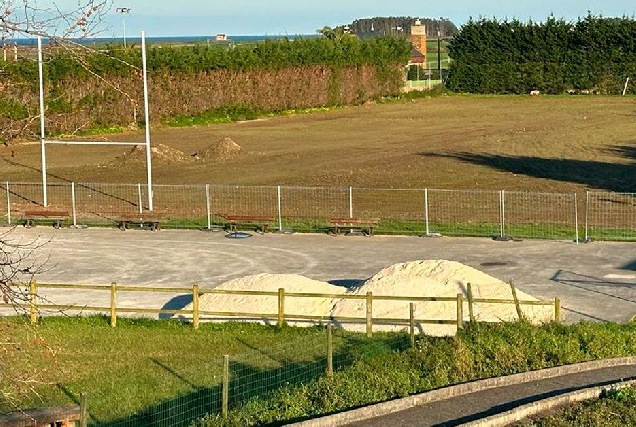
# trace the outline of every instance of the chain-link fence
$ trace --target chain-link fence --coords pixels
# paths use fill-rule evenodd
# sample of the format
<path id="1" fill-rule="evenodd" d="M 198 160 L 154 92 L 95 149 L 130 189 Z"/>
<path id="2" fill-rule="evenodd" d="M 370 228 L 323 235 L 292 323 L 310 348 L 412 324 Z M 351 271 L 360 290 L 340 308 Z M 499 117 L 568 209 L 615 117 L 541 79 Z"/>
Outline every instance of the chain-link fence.
<path id="1" fill-rule="evenodd" d="M 636 240 L 636 196 L 632 193 L 589 192 L 583 197 L 571 194 L 473 190 L 401 189 L 335 187 L 201 185 L 154 185 L 153 190 L 153 215 L 160 217 L 164 228 L 206 229 L 227 225 L 226 216 L 262 216 L 272 219 L 272 228 L 283 231 L 322 232 L 329 230 L 331 218 L 378 219 L 377 234 L 392 234 L 470 236 L 579 240 L 579 224 L 583 232 L 583 217 L 578 214 L 585 212 L 585 239 Z M 47 185 L 48 205 L 69 212 L 68 225 L 83 226 L 115 226 L 125 215 L 148 214 L 148 186 L 141 184 L 56 183 Z M 1 221 L 10 224 L 20 223 L 21 214 L 26 210 L 43 206 L 43 186 L 38 183 L 6 183 L 0 194 Z"/>

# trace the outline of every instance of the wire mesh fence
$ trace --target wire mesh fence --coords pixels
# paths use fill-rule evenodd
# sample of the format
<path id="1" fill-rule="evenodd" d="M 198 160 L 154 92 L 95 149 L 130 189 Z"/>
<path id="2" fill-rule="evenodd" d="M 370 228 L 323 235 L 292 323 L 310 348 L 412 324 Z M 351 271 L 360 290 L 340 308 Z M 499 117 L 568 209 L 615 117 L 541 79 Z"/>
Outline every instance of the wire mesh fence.
<path id="1" fill-rule="evenodd" d="M 399 234 L 536 238 L 578 240 L 583 218 L 578 215 L 585 209 L 585 239 L 618 240 L 636 240 L 636 197 L 634 193 L 589 192 L 585 197 L 570 194 L 472 190 L 394 189 L 336 187 L 197 185 L 155 185 L 152 190 L 153 212 L 149 211 L 148 186 L 143 184 L 61 183 L 47 184 L 47 206 L 66 210 L 68 214 L 68 225 L 83 226 L 115 226 L 124 215 L 160 216 L 163 228 L 207 229 L 227 226 L 227 216 L 263 216 L 271 221 L 271 229 L 311 232 L 329 231 L 331 218 L 378 219 L 376 232 L 382 234 Z M 0 220 L 9 224 L 20 223 L 21 214 L 26 210 L 44 206 L 44 192 L 41 183 L 5 183 L 0 193 Z"/>
<path id="2" fill-rule="evenodd" d="M 502 204 L 504 213 L 502 217 L 504 221 L 504 235 L 509 236 L 527 238 L 562 239 L 568 239 L 578 241 L 578 229 L 577 196 L 572 194 L 529 193 L 519 192 L 502 192 Z"/>
<path id="3" fill-rule="evenodd" d="M 598 240 L 617 240 L 632 241 L 636 240 L 636 193 L 588 192 L 586 199 L 585 240 L 595 239 Z"/>

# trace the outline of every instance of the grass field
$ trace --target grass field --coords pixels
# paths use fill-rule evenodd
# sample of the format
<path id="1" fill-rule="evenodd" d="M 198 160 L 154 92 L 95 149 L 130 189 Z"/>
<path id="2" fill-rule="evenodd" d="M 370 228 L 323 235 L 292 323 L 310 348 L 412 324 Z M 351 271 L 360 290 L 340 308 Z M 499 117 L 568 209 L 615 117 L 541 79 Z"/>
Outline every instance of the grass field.
<path id="1" fill-rule="evenodd" d="M 164 144 L 190 155 L 227 136 L 243 147 L 243 154 L 224 161 L 154 161 L 153 180 L 159 184 L 279 184 L 400 188 L 480 189 L 579 193 L 591 189 L 627 192 L 636 190 L 634 159 L 636 155 L 636 110 L 633 98 L 594 96 L 478 96 L 450 95 L 407 101 L 394 101 L 299 115 L 265 118 L 256 121 L 181 128 L 153 124 L 152 141 L 154 145 Z M 123 147 L 49 146 L 47 150 L 49 181 L 145 183 L 146 173 L 143 163 L 122 164 L 116 160 L 128 149 Z M 40 145 L 31 143 L 0 148 L 3 181 L 40 182 Z M 142 131 L 95 137 L 110 140 L 143 141 Z"/>

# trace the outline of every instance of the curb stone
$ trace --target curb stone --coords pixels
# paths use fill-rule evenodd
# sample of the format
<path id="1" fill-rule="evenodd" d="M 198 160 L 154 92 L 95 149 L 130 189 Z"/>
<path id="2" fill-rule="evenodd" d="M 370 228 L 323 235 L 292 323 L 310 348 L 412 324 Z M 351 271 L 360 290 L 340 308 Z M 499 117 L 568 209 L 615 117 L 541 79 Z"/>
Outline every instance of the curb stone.
<path id="1" fill-rule="evenodd" d="M 351 423 L 366 420 L 380 416 L 409 409 L 421 405 L 493 388 L 507 386 L 583 372 L 612 367 L 631 365 L 636 365 L 636 357 L 633 356 L 580 363 L 515 374 L 509 376 L 486 379 L 446 387 L 407 397 L 371 405 L 353 410 L 295 423 L 287 425 L 295 427 L 332 427 L 341 426 Z"/>
<path id="2" fill-rule="evenodd" d="M 562 395 L 545 399 L 528 404 L 520 406 L 511 410 L 487 417 L 480 420 L 463 424 L 459 427 L 498 427 L 521 421 L 531 416 L 539 414 L 560 407 L 574 403 L 600 398 L 604 392 L 613 389 L 626 387 L 636 385 L 636 379 L 629 381 L 621 381 L 608 385 L 593 387 Z"/>

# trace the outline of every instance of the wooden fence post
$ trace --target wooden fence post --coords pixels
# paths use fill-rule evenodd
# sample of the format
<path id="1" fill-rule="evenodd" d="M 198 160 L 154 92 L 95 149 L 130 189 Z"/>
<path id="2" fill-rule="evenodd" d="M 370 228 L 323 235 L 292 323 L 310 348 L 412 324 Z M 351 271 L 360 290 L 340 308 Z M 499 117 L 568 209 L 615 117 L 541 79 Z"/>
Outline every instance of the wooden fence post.
<path id="1" fill-rule="evenodd" d="M 409 326 L 410 338 L 410 342 L 412 349 L 415 345 L 415 305 L 414 303 L 410 303 L 409 308 Z"/>
<path id="2" fill-rule="evenodd" d="M 516 311 L 518 315 L 520 321 L 523 320 L 524 316 L 521 307 L 520 302 L 517 295 L 516 289 L 512 281 L 511 280 L 510 285 L 510 286 L 515 305 Z"/>
<path id="3" fill-rule="evenodd" d="M 117 285 L 114 281 L 111 285 L 110 311 L 110 323 L 112 328 L 116 327 L 117 320 L 116 311 L 117 289 Z"/>
<path id="4" fill-rule="evenodd" d="M 285 321 L 285 292 L 284 288 L 279 288 L 278 293 L 278 326 L 281 327 L 284 325 Z"/>
<path id="5" fill-rule="evenodd" d="M 373 322 L 372 318 L 373 308 L 373 297 L 372 292 L 367 292 L 366 299 L 366 331 L 367 337 L 372 337 L 373 333 Z"/>
<path id="6" fill-rule="evenodd" d="M 30 320 L 31 324 L 37 324 L 37 284 L 35 280 L 31 280 L 29 283 L 29 302 Z"/>
<path id="7" fill-rule="evenodd" d="M 557 323 L 561 321 L 561 303 L 560 298 L 556 297 L 555 296 L 554 306 L 554 310 L 555 320 Z"/>
<path id="8" fill-rule="evenodd" d="M 471 283 L 467 283 L 467 294 L 468 300 L 469 318 L 471 323 L 475 323 L 474 308 L 474 300 L 472 291 L 472 287 Z"/>
<path id="9" fill-rule="evenodd" d="M 229 355 L 225 355 L 224 358 L 223 372 L 222 383 L 222 395 L 221 416 L 226 417 L 228 413 L 229 401 Z"/>
<path id="10" fill-rule="evenodd" d="M 88 419 L 87 398 L 87 394 L 85 393 L 81 393 L 80 396 L 80 427 L 87 427 L 88 423 Z"/>
<path id="11" fill-rule="evenodd" d="M 458 295 L 457 293 L 457 328 L 458 330 L 463 328 L 463 294 L 459 293 Z"/>
<path id="12" fill-rule="evenodd" d="M 199 286 L 197 285 L 193 285 L 192 293 L 193 307 L 193 328 L 198 330 L 199 326 Z"/>
<path id="13" fill-rule="evenodd" d="M 333 369 L 333 343 L 332 330 L 332 326 L 330 323 L 327 327 L 327 377 L 333 377 L 334 370 Z"/>

